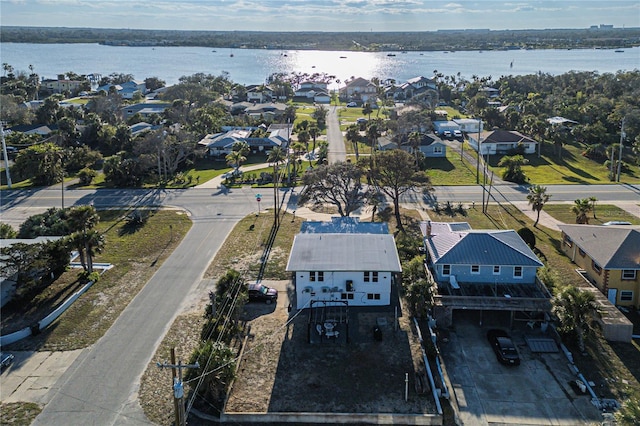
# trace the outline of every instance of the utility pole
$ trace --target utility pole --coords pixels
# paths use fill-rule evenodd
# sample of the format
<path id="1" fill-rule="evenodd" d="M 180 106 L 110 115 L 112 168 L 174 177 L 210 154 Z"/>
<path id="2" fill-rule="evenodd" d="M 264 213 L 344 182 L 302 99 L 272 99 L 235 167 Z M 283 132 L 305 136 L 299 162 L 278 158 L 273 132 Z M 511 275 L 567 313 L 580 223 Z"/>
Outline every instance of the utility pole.
<path id="1" fill-rule="evenodd" d="M 172 370 L 173 387 L 174 395 L 175 423 L 176 426 L 186 426 L 186 418 L 184 402 L 183 400 L 184 396 L 184 392 L 182 380 L 182 369 L 187 368 L 200 368 L 198 361 L 194 364 L 182 364 L 181 359 L 176 365 L 175 360 L 175 348 L 171 348 L 171 363 L 157 363 L 158 368 L 171 368 Z M 176 369 L 177 371 L 177 378 L 176 375 Z"/>
<path id="2" fill-rule="evenodd" d="M 12 182 L 10 176 L 10 170 L 7 150 L 6 147 L 6 143 L 4 133 L 4 123 L 0 123 L 0 134 L 5 165 L 6 176 L 7 178 L 7 183 L 8 189 L 12 189 Z"/>
<path id="3" fill-rule="evenodd" d="M 616 181 L 620 183 L 621 171 L 622 160 L 623 148 L 623 143 L 624 139 L 626 136 L 624 130 L 624 118 L 622 119 L 621 130 L 620 143 L 619 154 L 619 158 L 617 168 L 617 177 Z"/>
<path id="4" fill-rule="evenodd" d="M 479 175 L 480 164 L 481 148 L 480 142 L 481 126 L 481 120 L 479 117 L 478 122 L 478 127 L 477 148 L 477 157 L 476 184 L 480 184 Z"/>

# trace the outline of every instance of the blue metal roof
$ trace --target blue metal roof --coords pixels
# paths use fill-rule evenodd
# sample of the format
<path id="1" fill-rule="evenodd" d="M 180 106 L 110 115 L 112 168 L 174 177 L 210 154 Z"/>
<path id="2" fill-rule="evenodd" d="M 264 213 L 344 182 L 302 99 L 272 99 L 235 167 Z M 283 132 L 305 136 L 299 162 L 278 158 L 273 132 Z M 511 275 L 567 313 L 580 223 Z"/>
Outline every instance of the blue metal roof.
<path id="1" fill-rule="evenodd" d="M 465 223 L 459 223 L 450 225 L 446 223 L 426 222 L 421 225 L 427 248 L 434 264 L 493 265 L 543 266 L 543 264 L 517 233 L 512 230 L 473 230 Z M 430 228 L 430 233 L 426 231 Z"/>

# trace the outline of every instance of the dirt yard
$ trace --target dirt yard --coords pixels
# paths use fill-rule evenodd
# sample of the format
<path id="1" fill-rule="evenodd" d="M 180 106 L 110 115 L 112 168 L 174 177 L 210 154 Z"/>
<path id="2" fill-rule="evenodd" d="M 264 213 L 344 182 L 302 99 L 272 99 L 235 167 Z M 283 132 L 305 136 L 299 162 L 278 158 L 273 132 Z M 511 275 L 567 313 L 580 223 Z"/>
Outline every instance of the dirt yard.
<path id="1" fill-rule="evenodd" d="M 436 412 L 430 395 L 417 395 L 414 386 L 416 372 L 423 371 L 419 343 L 406 316 L 399 317 L 399 329 L 394 331 L 393 308 L 350 308 L 348 332 L 351 342 L 346 343 L 347 325 L 338 324 L 341 335 L 338 339 L 319 339 L 313 326 L 311 333 L 313 343 L 308 342 L 308 311 L 288 313 L 286 297 L 282 290 L 276 307 L 251 303 L 246 306 L 247 318 L 251 327 L 249 337 L 225 412 L 274 412 L 411 413 L 415 414 Z M 382 327 L 382 341 L 374 340 L 373 329 L 379 318 L 385 318 L 387 325 Z M 404 401 L 405 373 L 409 378 L 409 399 Z"/>

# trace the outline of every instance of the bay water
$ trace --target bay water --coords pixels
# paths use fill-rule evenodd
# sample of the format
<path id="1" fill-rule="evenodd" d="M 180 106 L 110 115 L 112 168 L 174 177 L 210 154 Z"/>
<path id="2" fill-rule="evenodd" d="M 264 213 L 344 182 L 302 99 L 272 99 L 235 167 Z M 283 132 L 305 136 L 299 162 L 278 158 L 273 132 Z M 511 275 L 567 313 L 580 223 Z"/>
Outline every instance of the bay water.
<path id="1" fill-rule="evenodd" d="M 299 50 L 283 51 L 275 50 L 193 47 L 109 46 L 97 44 L 50 44 L 0 43 L 0 55 L 2 63 L 8 63 L 17 71 L 29 72 L 29 64 L 40 77 L 49 78 L 71 71 L 80 74 L 99 74 L 103 76 L 113 73 L 131 74 L 137 79 L 142 80 L 148 77 L 158 77 L 169 85 L 177 83 L 181 76 L 203 73 L 217 75 L 228 71 L 230 80 L 242 84 L 262 84 L 271 73 L 324 73 L 335 77 L 331 89 L 341 86 L 335 80 L 342 82 L 353 77 L 392 79 L 402 82 L 417 76 L 432 77 L 435 71 L 446 75 L 454 75 L 466 78 L 492 76 L 494 80 L 504 75 L 523 75 L 541 72 L 556 75 L 571 71 L 596 71 L 601 74 L 640 69 L 640 47 L 626 48 L 621 51 L 610 49 L 537 50 L 390 52 L 366 52 Z"/>

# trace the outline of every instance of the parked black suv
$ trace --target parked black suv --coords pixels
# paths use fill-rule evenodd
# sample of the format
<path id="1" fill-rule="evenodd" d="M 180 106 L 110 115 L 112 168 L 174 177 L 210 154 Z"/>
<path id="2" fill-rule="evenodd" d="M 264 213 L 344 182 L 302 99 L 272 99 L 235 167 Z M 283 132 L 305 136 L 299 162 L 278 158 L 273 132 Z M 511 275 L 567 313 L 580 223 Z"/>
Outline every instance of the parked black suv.
<path id="1" fill-rule="evenodd" d="M 248 291 L 249 301 L 264 301 L 267 305 L 277 301 L 278 294 L 277 290 L 260 284 L 248 284 Z"/>

